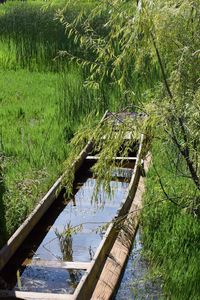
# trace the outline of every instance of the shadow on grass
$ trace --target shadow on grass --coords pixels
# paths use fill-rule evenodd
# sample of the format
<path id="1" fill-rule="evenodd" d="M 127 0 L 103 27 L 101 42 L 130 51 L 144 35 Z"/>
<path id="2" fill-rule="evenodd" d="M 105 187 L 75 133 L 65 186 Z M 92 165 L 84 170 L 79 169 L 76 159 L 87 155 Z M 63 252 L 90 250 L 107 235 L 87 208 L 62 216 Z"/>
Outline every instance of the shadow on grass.
<path id="1" fill-rule="evenodd" d="M 1 169 L 0 170 L 0 249 L 3 246 L 6 241 L 7 237 L 6 223 L 5 212 L 5 207 L 3 199 L 3 196 L 6 190 L 3 178 L 3 175 Z"/>

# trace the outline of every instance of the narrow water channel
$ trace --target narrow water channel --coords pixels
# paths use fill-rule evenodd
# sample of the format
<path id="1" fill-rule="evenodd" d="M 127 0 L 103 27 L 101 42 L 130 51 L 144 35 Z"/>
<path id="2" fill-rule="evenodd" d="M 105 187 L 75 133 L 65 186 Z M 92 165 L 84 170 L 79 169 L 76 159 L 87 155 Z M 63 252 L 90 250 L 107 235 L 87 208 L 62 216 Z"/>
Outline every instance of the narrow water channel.
<path id="1" fill-rule="evenodd" d="M 119 288 L 115 297 L 115 300 L 159 300 L 164 299 L 162 292 L 162 283 L 160 279 L 152 279 L 149 275 L 149 266 L 147 262 L 144 258 L 142 254 L 142 249 L 143 247 L 141 237 L 141 228 L 139 228 L 136 235 L 133 245 L 133 247 L 128 260 L 121 282 Z"/>

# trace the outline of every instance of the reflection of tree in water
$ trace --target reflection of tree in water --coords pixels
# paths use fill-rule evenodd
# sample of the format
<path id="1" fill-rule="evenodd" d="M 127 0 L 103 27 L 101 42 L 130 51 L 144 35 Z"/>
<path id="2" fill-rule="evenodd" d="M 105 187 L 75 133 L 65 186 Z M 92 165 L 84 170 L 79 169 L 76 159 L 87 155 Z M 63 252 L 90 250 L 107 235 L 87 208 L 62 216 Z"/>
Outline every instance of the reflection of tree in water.
<path id="1" fill-rule="evenodd" d="M 59 239 L 61 251 L 63 257 L 62 258 L 63 261 L 73 261 L 73 255 L 72 240 L 73 242 L 71 228 L 70 224 L 67 224 L 63 231 L 60 235 Z"/>
<path id="2" fill-rule="evenodd" d="M 70 221 L 64 228 L 62 232 L 60 233 L 56 228 L 55 233 L 58 238 L 62 255 L 62 260 L 65 261 L 73 261 L 73 240 L 72 235 L 77 233 L 77 232 L 81 230 L 80 226 L 75 228 L 70 225 Z M 79 280 L 80 279 L 80 275 L 78 270 L 75 270 L 69 269 L 70 278 L 72 282 L 72 283 L 76 284 Z"/>

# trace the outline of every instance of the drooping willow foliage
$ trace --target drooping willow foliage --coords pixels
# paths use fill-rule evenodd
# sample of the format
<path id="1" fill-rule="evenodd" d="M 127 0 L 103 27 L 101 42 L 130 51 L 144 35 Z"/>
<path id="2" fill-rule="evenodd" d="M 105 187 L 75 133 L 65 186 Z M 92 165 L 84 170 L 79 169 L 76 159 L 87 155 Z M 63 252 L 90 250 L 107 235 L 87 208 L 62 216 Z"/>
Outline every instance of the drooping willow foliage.
<path id="1" fill-rule="evenodd" d="M 82 49 L 88 49 L 94 53 L 90 60 L 78 57 L 66 51 L 60 53 L 83 66 L 91 70 L 86 82 L 88 86 L 100 89 L 103 82 L 110 82 L 110 87 L 116 84 L 120 87 L 124 95 L 124 105 L 126 105 L 126 100 L 128 96 L 130 103 L 136 103 L 135 96 L 140 88 L 150 79 L 153 89 L 149 85 L 147 91 L 140 96 L 139 107 L 149 115 L 149 124 L 153 129 L 154 133 L 163 141 L 162 145 L 166 148 L 166 141 L 171 145 L 175 152 L 177 157 L 181 156 L 181 166 L 177 168 L 180 176 L 186 176 L 193 186 L 194 196 L 196 200 L 195 208 L 197 211 L 199 206 L 200 178 L 200 160 L 199 125 L 200 114 L 199 97 L 200 93 L 199 84 L 199 72 L 200 66 L 199 53 L 199 38 L 200 28 L 199 24 L 200 10 L 200 1 L 192 1 L 184 0 L 179 2 L 173 1 L 123 1 L 119 0 L 113 1 L 104 0 L 97 4 L 86 17 L 84 9 L 72 23 L 65 20 L 64 13 L 66 7 L 72 4 L 70 0 L 64 10 L 59 12 L 58 16 L 71 36 L 81 45 Z M 93 18 L 107 14 L 107 19 L 103 26 L 106 30 L 103 36 L 92 25 Z M 157 76 L 152 81 L 152 73 Z M 172 163 L 174 163 L 174 158 L 172 154 Z M 74 4 L 80 2 L 77 0 Z"/>
<path id="2" fill-rule="evenodd" d="M 118 113 L 112 113 L 97 125 L 91 115 L 87 119 L 85 124 L 80 127 L 70 144 L 70 153 L 68 158 L 65 163 L 65 175 L 64 184 L 66 187 L 66 191 L 69 196 L 72 193 L 74 177 L 74 173 L 72 169 L 73 162 L 75 161 L 88 142 L 92 141 L 92 153 L 96 154 L 99 158 L 92 168 L 93 174 L 97 181 L 95 195 L 96 195 L 101 184 L 106 192 L 110 193 L 110 182 L 113 177 L 113 170 L 117 167 L 114 158 L 118 156 L 126 158 L 131 153 L 135 152 L 137 155 L 137 151 L 140 141 L 141 143 L 141 134 L 144 133 L 145 139 L 142 156 L 144 157 L 144 153 L 148 150 L 147 131 L 145 127 L 147 123 L 146 117 L 135 114 L 134 118 L 132 118 L 128 115 L 122 119 Z M 120 168 L 124 163 L 123 158 L 118 165 Z"/>

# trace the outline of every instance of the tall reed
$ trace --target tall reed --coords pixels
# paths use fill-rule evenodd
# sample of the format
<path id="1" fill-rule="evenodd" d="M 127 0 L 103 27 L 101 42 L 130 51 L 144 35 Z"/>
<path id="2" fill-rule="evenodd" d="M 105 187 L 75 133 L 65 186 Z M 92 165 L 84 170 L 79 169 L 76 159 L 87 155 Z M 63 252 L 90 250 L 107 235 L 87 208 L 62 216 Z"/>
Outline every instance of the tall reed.
<path id="1" fill-rule="evenodd" d="M 25 2 L 17 1 L 12 1 L 11 5 L 9 1 L 3 7 L 0 7 L 0 39 L 9 49 L 8 56 L 12 51 L 16 52 L 15 57 L 17 65 L 24 68 L 27 67 L 31 70 L 43 70 L 60 71 L 61 67 L 66 65 L 66 60 L 59 59 L 55 60 L 53 59 L 58 55 L 58 51 L 66 50 L 76 55 L 81 52 L 81 55 L 84 55 L 83 50 L 74 41 L 73 37 L 70 38 L 66 36 L 65 28 L 56 17 L 57 10 L 64 5 L 60 2 L 54 5 L 44 6 L 44 2 L 36 1 Z M 76 17 L 81 10 L 80 6 L 74 7 L 65 10 L 66 20 L 70 22 Z M 81 4 L 89 7 L 89 2 Z"/>

